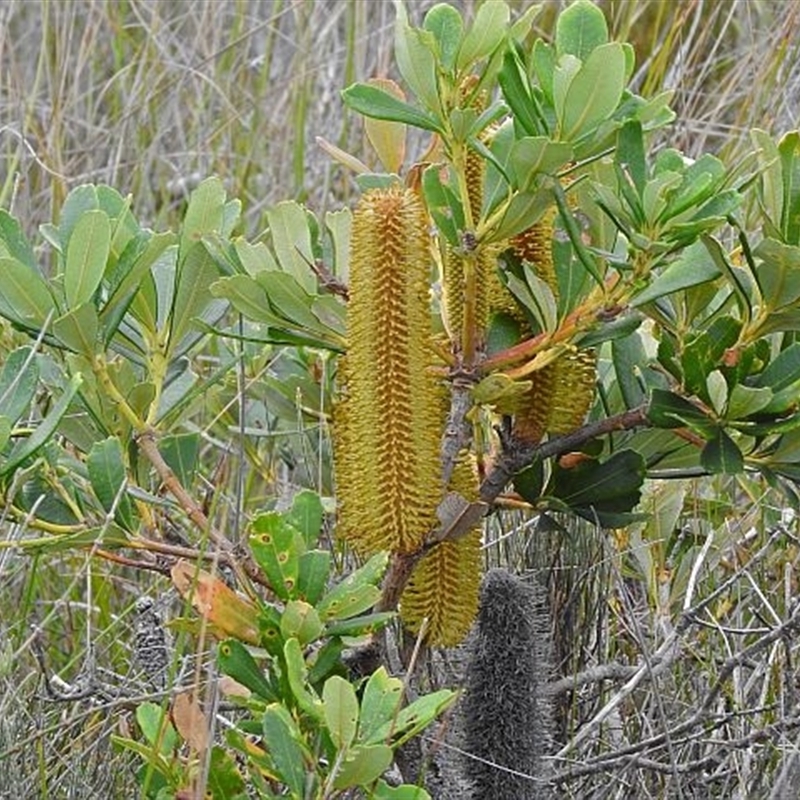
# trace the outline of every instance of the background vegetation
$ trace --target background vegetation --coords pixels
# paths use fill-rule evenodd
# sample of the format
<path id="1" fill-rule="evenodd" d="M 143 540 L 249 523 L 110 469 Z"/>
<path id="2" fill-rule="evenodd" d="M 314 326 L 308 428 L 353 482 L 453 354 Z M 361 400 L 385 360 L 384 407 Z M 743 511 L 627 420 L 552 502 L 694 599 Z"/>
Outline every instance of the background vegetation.
<path id="1" fill-rule="evenodd" d="M 39 225 L 53 220 L 70 190 L 83 182 L 107 183 L 131 195 L 139 221 L 158 230 L 179 225 L 190 190 L 209 174 L 220 175 L 228 196 L 243 201 L 242 232 L 256 239 L 267 226 L 267 209 L 286 197 L 301 200 L 319 214 L 353 202 L 357 193 L 351 179 L 316 142 L 317 137 L 366 159 L 361 122 L 344 110 L 338 91 L 355 81 L 391 72 L 394 9 L 390 2 L 329 1 L 119 2 L 11 0 L 0 7 L 0 206 L 13 212 L 32 239 Z M 565 797 L 768 796 L 792 784 L 797 736 L 795 652 L 788 632 L 752 655 L 757 666 L 747 673 L 725 663 L 735 632 L 708 625 L 679 659 L 662 647 L 679 627 L 698 577 L 691 570 L 705 542 L 703 581 L 747 594 L 738 624 L 749 628 L 765 615 L 780 619 L 797 594 L 797 498 L 746 475 L 654 483 L 642 507 L 656 512 L 650 523 L 608 533 L 586 523 L 507 510 L 487 523 L 485 563 L 539 574 L 552 606 L 556 703 Z M 131 668 L 137 599 L 148 594 L 172 607 L 168 579 L 65 551 L 19 552 L 18 542 L 36 535 L 7 508 L 2 509 L 0 564 L 0 794 L 19 797 L 133 796 L 135 765 L 109 738 L 129 729 L 136 697 L 148 692 Z M 631 40 L 638 51 L 634 88 L 644 96 L 672 87 L 678 124 L 669 141 L 690 155 L 712 151 L 731 164 L 748 148 L 748 130 L 755 125 L 778 135 L 796 126 L 800 98 L 800 6 L 789 2 L 641 2 L 602 2 L 613 36 Z M 288 487 L 307 486 L 331 497 L 327 433 L 318 411 L 326 409 L 324 360 L 292 350 L 214 342 L 193 366 L 210 377 L 217 365 L 238 359 L 236 379 L 210 385 L 181 419 L 187 433 L 201 433 L 200 463 L 190 488 L 234 535 L 244 518 L 286 497 Z M 690 713 L 697 670 L 733 672 L 732 695 L 711 697 L 718 724 L 704 736 L 667 739 L 668 769 L 623 754 L 626 742 L 660 736 L 664 719 Z M 72 692 L 91 669 L 124 694 L 104 704 L 55 700 L 45 693 L 37 652 Z M 570 772 L 567 741 L 590 718 L 604 734 L 580 754 L 583 765 Z M 585 691 L 568 677 L 602 666 L 620 681 L 612 686 L 587 679 Z M 748 699 L 764 710 L 755 721 L 725 714 L 726 704 Z M 562 3 L 546 3 L 536 27 L 546 36 Z M 647 682 L 629 667 L 642 653 L 649 662 Z M 23 340 L 4 326 L 4 354 Z M 47 497 L 58 505 L 63 477 L 56 475 Z M 410 2 L 410 11 L 418 20 L 432 2 Z M 617 746 L 618 761 L 591 758 Z M 177 631 L 179 653 L 189 647 Z"/>

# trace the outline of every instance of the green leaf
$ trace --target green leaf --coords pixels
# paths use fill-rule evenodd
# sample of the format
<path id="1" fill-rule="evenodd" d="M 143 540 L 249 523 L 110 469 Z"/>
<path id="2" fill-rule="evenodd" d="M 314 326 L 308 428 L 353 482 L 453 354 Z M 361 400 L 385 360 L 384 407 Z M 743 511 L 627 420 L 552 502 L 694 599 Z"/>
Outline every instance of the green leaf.
<path id="1" fill-rule="evenodd" d="M 315 608 L 304 600 L 291 600 L 287 603 L 281 618 L 280 629 L 284 639 L 295 638 L 304 646 L 318 639 L 323 629 L 323 625 Z"/>
<path id="2" fill-rule="evenodd" d="M 520 138 L 513 146 L 510 154 L 509 165 L 515 188 L 525 191 L 534 188 L 536 180 L 542 173 L 551 174 L 569 162 L 573 155 L 573 151 L 571 145 L 561 142 L 554 142 L 543 136 Z"/>
<path id="3" fill-rule="evenodd" d="M 769 309 L 775 309 L 795 303 L 800 297 L 800 247 L 783 243 L 771 238 L 764 238 L 752 253 L 763 261 L 757 272 L 764 301 Z"/>
<path id="4" fill-rule="evenodd" d="M 64 285 L 67 307 L 72 310 L 92 299 L 102 279 L 109 258 L 111 238 L 110 222 L 106 213 L 100 210 L 92 210 L 83 214 L 74 227 L 68 243 L 65 262 Z"/>
<path id="5" fill-rule="evenodd" d="M 60 217 L 55 239 L 56 250 L 63 253 L 68 244 L 74 229 L 78 222 L 87 211 L 100 210 L 100 205 L 97 193 L 97 186 L 90 184 L 84 184 L 76 187 L 70 191 L 60 210 Z"/>
<path id="6" fill-rule="evenodd" d="M 426 790 L 414 785 L 408 784 L 404 784 L 395 787 L 388 785 L 384 780 L 379 780 L 376 785 L 371 796 L 371 800 L 431 800 L 431 797 Z"/>
<path id="7" fill-rule="evenodd" d="M 534 42 L 530 57 L 533 73 L 544 95 L 552 106 L 554 99 L 554 75 L 557 59 L 555 48 L 538 37 Z"/>
<path id="8" fill-rule="evenodd" d="M 800 381 L 800 343 L 795 342 L 779 353 L 756 378 L 755 385 L 761 387 L 768 387 L 776 394 Z"/>
<path id="9" fill-rule="evenodd" d="M 656 427 L 668 429 L 687 427 L 706 437 L 713 435 L 715 428 L 712 421 L 699 408 L 682 397 L 672 392 L 660 389 L 653 389 L 647 413 L 649 421 Z"/>
<path id="10" fill-rule="evenodd" d="M 598 47 L 608 43 L 608 30 L 604 14 L 592 0 L 579 0 L 573 3 L 558 16 L 555 38 L 556 50 L 559 57 L 565 54 L 570 54 L 585 62 L 592 52 Z"/>
<path id="11" fill-rule="evenodd" d="M 293 275 L 284 272 L 272 271 L 265 271 L 258 274 L 255 279 L 257 283 L 263 286 L 271 309 L 278 317 L 291 323 L 292 327 L 302 331 L 308 331 L 323 335 L 336 336 L 328 327 L 322 324 L 312 310 L 315 297 L 306 291 Z"/>
<path id="12" fill-rule="evenodd" d="M 346 105 L 353 110 L 365 116 L 403 123 L 414 127 L 441 133 L 442 129 L 441 125 L 436 119 L 375 86 L 364 84 L 355 84 L 342 91 L 342 97 Z"/>
<path id="13" fill-rule="evenodd" d="M 15 446 L 8 458 L 0 467 L 0 477 L 10 474 L 15 469 L 23 462 L 34 455 L 41 448 L 49 442 L 56 431 L 72 400 L 83 382 L 81 374 L 76 374 L 58 400 L 49 411 L 47 415 L 28 438 Z"/>
<path id="14" fill-rule="evenodd" d="M 513 481 L 514 488 L 526 501 L 534 505 L 540 500 L 544 486 L 544 472 L 542 460 L 536 460 L 536 461 L 515 475 Z"/>
<path id="15" fill-rule="evenodd" d="M 240 800 L 246 797 L 246 784 L 238 769 L 233 754 L 222 747 L 215 745 L 212 749 L 207 783 L 207 787 L 211 792 L 213 800 Z"/>
<path id="16" fill-rule="evenodd" d="M 334 779 L 334 789 L 341 789 L 360 786 L 368 786 L 375 782 L 392 764 L 394 756 L 392 748 L 386 745 L 379 744 L 368 746 L 357 746 L 348 751 L 347 755 L 341 763 L 340 768 Z M 370 798 L 377 796 L 370 792 Z"/>
<path id="17" fill-rule="evenodd" d="M 358 700 L 353 687 L 350 682 L 339 676 L 333 675 L 325 683 L 322 694 L 325 721 L 328 731 L 335 746 L 341 750 L 349 748 L 355 737 L 357 728 L 359 715 Z"/>
<path id="18" fill-rule="evenodd" d="M 364 565 L 339 583 L 322 600 L 317 607 L 321 618 L 326 621 L 334 619 L 343 620 L 357 615 L 371 608 L 377 601 L 381 594 L 380 590 L 376 585 L 385 570 L 388 560 L 388 553 L 383 552 L 375 555 Z"/>
<path id="19" fill-rule="evenodd" d="M 389 721 L 380 727 L 372 737 L 372 741 L 377 742 L 387 741 L 391 735 L 393 747 L 398 747 L 424 729 L 440 714 L 450 706 L 458 698 L 458 693 L 445 689 L 421 697 L 401 710 L 395 720 Z"/>
<path id="20" fill-rule="evenodd" d="M 38 267 L 32 245 L 25 236 L 18 221 L 4 209 L 0 209 L 0 258 L 11 258 L 15 259 L 30 269 L 38 272 Z"/>
<path id="21" fill-rule="evenodd" d="M 535 268 L 526 262 L 522 265 L 524 273 L 525 280 L 520 280 L 516 275 L 508 273 L 506 277 L 507 288 L 527 311 L 536 322 L 540 332 L 552 332 L 557 328 L 558 320 L 557 305 L 552 290 L 547 283 L 535 274 Z"/>
<path id="22" fill-rule="evenodd" d="M 439 168 L 432 167 L 423 171 L 422 184 L 426 205 L 434 219 L 439 230 L 446 240 L 454 247 L 459 245 L 459 231 L 463 230 L 465 226 L 463 206 L 460 199 L 450 186 L 443 182 Z"/>
<path id="23" fill-rule="evenodd" d="M 316 262 L 311 237 L 308 212 L 300 205 L 292 201 L 284 201 L 266 211 L 272 246 L 281 269 L 293 277 L 295 281 L 306 293 L 313 294 L 318 282 L 311 266 Z M 261 273 L 260 278 L 265 277 Z"/>
<path id="24" fill-rule="evenodd" d="M 712 281 L 720 277 L 720 270 L 705 244 L 701 242 L 695 242 L 685 249 L 678 258 L 673 261 L 659 274 L 653 279 L 651 283 L 633 298 L 630 305 L 637 307 L 653 301 L 663 296 Z"/>
<path id="25" fill-rule="evenodd" d="M 286 784 L 293 798 L 304 798 L 306 794 L 306 754 L 298 742 L 301 735 L 287 710 L 278 704 L 272 704 L 266 709 L 262 722 L 262 731 L 265 748 L 282 782 Z"/>
<path id="26" fill-rule="evenodd" d="M 647 171 L 642 126 L 640 122 L 635 120 L 627 120 L 619 130 L 617 138 L 617 150 L 615 156 L 615 160 L 622 170 L 630 179 L 640 199 L 647 181 Z"/>
<path id="27" fill-rule="evenodd" d="M 329 550 L 308 550 L 299 557 L 298 573 L 295 593 L 299 599 L 315 605 L 324 594 L 330 573 L 332 559 Z"/>
<path id="28" fill-rule="evenodd" d="M 632 409 L 639 406 L 645 401 L 645 389 L 643 382 L 642 373 L 648 362 L 647 356 L 640 336 L 635 332 L 626 337 L 611 341 L 611 354 L 618 386 L 626 408 Z"/>
<path id="29" fill-rule="evenodd" d="M 360 726 L 358 733 L 358 740 L 367 744 L 382 741 L 375 738 L 375 733 L 393 719 L 402 700 L 403 690 L 403 682 L 398 678 L 389 676 L 385 667 L 381 665 L 369 678 L 364 689 L 361 702 Z"/>
<path id="30" fill-rule="evenodd" d="M 219 645 L 217 652 L 220 666 L 223 672 L 261 698 L 268 702 L 276 702 L 280 700 L 280 693 L 271 680 L 267 679 L 263 668 L 258 664 L 245 646 L 236 639 L 227 639 Z"/>
<path id="31" fill-rule="evenodd" d="M 200 317 L 211 301 L 210 285 L 219 278 L 219 269 L 202 242 L 196 242 L 186 253 L 176 273 L 174 298 L 170 320 L 170 330 L 168 352 L 173 355 L 179 348 L 184 337 L 193 325 L 195 318 Z"/>
<path id="32" fill-rule="evenodd" d="M 136 709 L 136 720 L 143 734 L 151 746 L 157 749 L 158 753 L 167 756 L 173 753 L 179 742 L 178 735 L 169 719 L 167 711 L 162 706 L 149 702 L 143 702 Z"/>
<path id="33" fill-rule="evenodd" d="M 543 10 L 544 7 L 542 3 L 529 6 L 511 25 L 509 29 L 509 39 L 514 42 L 522 43 L 531 31 L 533 27 L 533 23 L 535 19 Z"/>
<path id="34" fill-rule="evenodd" d="M 299 558 L 305 549 L 300 532 L 290 524 L 277 512 L 267 512 L 260 515 L 253 520 L 249 537 L 249 544 L 254 558 L 266 575 L 274 592 L 284 601 L 296 597 L 296 587 L 299 570 Z"/>
<path id="35" fill-rule="evenodd" d="M 565 95 L 562 108 L 557 108 L 561 140 L 575 141 L 594 129 L 602 122 L 610 117 L 619 104 L 625 85 L 625 55 L 622 47 L 619 43 L 602 44 L 592 51 L 585 63 L 574 76 Z"/>
<path id="36" fill-rule="evenodd" d="M 726 379 L 719 370 L 712 370 L 706 377 L 706 383 L 707 395 L 715 412 L 719 415 L 722 416 L 727 405 L 728 395 L 728 388 Z"/>
<path id="37" fill-rule="evenodd" d="M 299 708 L 316 719 L 322 720 L 324 716 L 323 706 L 319 699 L 310 687 L 308 679 L 308 672 L 300 644 L 296 638 L 290 638 L 285 642 L 283 651 L 286 668 L 286 675 L 292 692 Z"/>
<path id="38" fill-rule="evenodd" d="M 127 478 L 121 442 L 115 437 L 110 437 L 93 445 L 87 457 L 87 469 L 94 493 L 105 511 L 110 512 L 116 503 L 116 518 L 124 528 L 133 532 L 136 523 L 130 498 L 124 493 L 124 487 Z"/>
<path id="39" fill-rule="evenodd" d="M 74 308 L 66 314 L 54 321 L 53 326 L 53 333 L 64 346 L 91 359 L 94 355 L 97 347 L 98 327 L 98 315 L 93 303 L 88 301 Z"/>
<path id="40" fill-rule="evenodd" d="M 709 235 L 703 235 L 702 240 L 709 252 L 715 264 L 723 276 L 727 278 L 732 287 L 737 304 L 742 316 L 743 325 L 748 325 L 752 319 L 753 309 L 750 295 L 737 270 L 731 265 L 725 252 L 718 240 Z"/>
<path id="41" fill-rule="evenodd" d="M 506 37 L 510 19 L 510 10 L 508 4 L 503 0 L 485 0 L 478 9 L 475 19 L 466 34 L 458 54 L 458 69 L 462 70 L 475 62 L 492 54 Z"/>
<path id="42" fill-rule="evenodd" d="M 780 157 L 783 189 L 782 197 L 781 229 L 785 243 L 792 245 L 800 245 L 800 132 L 794 130 L 785 134 L 778 143 L 778 152 Z"/>
<path id="43" fill-rule="evenodd" d="M 402 77 L 423 104 L 431 111 L 438 115 L 442 111 L 438 92 L 436 60 L 433 51 L 436 46 L 434 36 L 429 32 L 416 29 L 410 26 L 406 10 L 402 0 L 395 0 L 396 18 L 395 23 L 395 62 Z"/>
<path id="44" fill-rule="evenodd" d="M 760 199 L 766 215 L 776 230 L 780 229 L 783 203 L 783 193 L 782 170 L 780 155 L 777 146 L 771 137 L 764 130 L 754 129 L 750 133 L 753 144 L 757 147 L 758 167 L 760 179 Z"/>
<path id="45" fill-rule="evenodd" d="M 326 637 L 325 642 L 314 654 L 310 660 L 308 675 L 309 683 L 313 686 L 320 685 L 330 674 L 341 672 L 342 660 L 342 654 L 345 649 L 342 639 Z"/>
<path id="46" fill-rule="evenodd" d="M 739 448 L 731 438 L 722 428 L 718 428 L 714 437 L 706 444 L 701 453 L 700 460 L 703 467 L 712 474 L 734 474 L 741 473 L 744 469 L 744 458 Z"/>
<path id="47" fill-rule="evenodd" d="M 547 127 L 541 108 L 538 107 L 530 88 L 524 66 L 516 52 L 512 49 L 508 49 L 504 54 L 502 66 L 497 79 L 505 99 L 513 114 L 514 119 L 530 137 L 547 131 Z"/>
<path id="48" fill-rule="evenodd" d="M 182 263 L 189 253 L 199 246 L 201 240 L 205 236 L 221 232 L 224 220 L 225 190 L 220 178 L 210 177 L 200 183 L 191 193 L 180 236 L 180 262 Z"/>
<path id="49" fill-rule="evenodd" d="M 316 544 L 321 532 L 324 510 L 319 494 L 308 489 L 303 489 L 294 496 L 291 509 L 284 514 L 285 521 L 301 532 L 308 547 L 312 547 Z"/>
<path id="50" fill-rule="evenodd" d="M 14 424 L 28 411 L 35 395 L 39 380 L 39 371 L 38 362 L 31 347 L 25 346 L 12 351 L 6 358 L 0 373 L 0 407 L 4 417 Z"/>
<path id="51" fill-rule="evenodd" d="M 544 213 L 552 204 L 552 194 L 550 190 L 544 188 L 534 192 L 516 192 L 508 207 L 499 226 L 492 234 L 492 241 L 502 241 L 524 231 L 541 218 Z"/>
<path id="52" fill-rule="evenodd" d="M 446 3 L 438 3 L 429 10 L 424 19 L 423 28 L 432 34 L 437 45 L 439 60 L 443 68 L 447 71 L 452 70 L 461 43 L 463 28 L 463 20 L 460 13 L 452 6 Z"/>
<path id="53" fill-rule="evenodd" d="M 335 334 L 341 336 L 343 341 L 346 334 L 346 308 L 339 298 L 329 295 L 321 295 L 313 298 L 311 308 L 312 313 L 318 322 L 320 329 L 328 331 L 326 335 L 330 337 L 333 343 Z"/>
<path id="54" fill-rule="evenodd" d="M 54 302 L 47 285 L 38 272 L 14 258 L 0 258 L 0 314 L 13 322 L 17 322 L 39 330 L 54 307 Z"/>
<path id="55" fill-rule="evenodd" d="M 741 327 L 739 320 L 729 316 L 716 317 L 715 321 L 704 328 L 684 346 L 681 358 L 681 364 L 684 374 L 684 381 L 688 391 L 706 399 L 710 399 L 707 393 L 707 375 L 721 366 L 726 350 L 737 343 Z"/>
<path id="56" fill-rule="evenodd" d="M 284 641 L 280 631 L 281 614 L 276 607 L 269 605 L 262 605 L 258 618 L 258 622 L 260 637 L 260 642 L 270 655 L 280 658 L 283 654 Z"/>
<path id="57" fill-rule="evenodd" d="M 587 460 L 570 469 L 565 469 L 556 464 L 554 468 L 552 495 L 576 510 L 583 509 L 589 511 L 589 519 L 595 514 L 628 512 L 638 504 L 646 470 L 643 456 L 632 450 L 619 450 L 603 462 Z"/>
<path id="58" fill-rule="evenodd" d="M 334 269 L 337 276 L 346 281 L 348 273 L 350 242 L 352 223 L 352 212 L 348 209 L 340 209 L 333 212 L 325 212 L 325 225 L 330 234 L 332 244 Z"/>
<path id="59" fill-rule="evenodd" d="M 251 320 L 272 325 L 279 325 L 284 321 L 270 310 L 265 288 L 249 275 L 236 275 L 228 277 L 224 277 L 211 284 L 209 290 L 212 296 L 229 300 L 236 310 Z"/>
<path id="60" fill-rule="evenodd" d="M 348 619 L 330 622 L 326 626 L 325 631 L 327 636 L 356 637 L 373 634 L 384 628 L 386 624 L 397 616 L 395 612 L 377 612 L 358 616 Z"/>
<path id="61" fill-rule="evenodd" d="M 120 257 L 114 268 L 108 276 L 108 284 L 109 296 L 100 313 L 101 320 L 112 319 L 107 326 L 107 337 L 114 333 L 136 292 L 138 292 L 143 279 L 168 247 L 175 245 L 177 238 L 173 232 L 154 234 L 143 232 L 140 236 L 130 241 Z"/>
<path id="62" fill-rule="evenodd" d="M 731 391 L 727 407 L 726 418 L 736 420 L 750 416 L 768 408 L 773 398 L 773 393 L 771 389 L 764 387 L 760 388 L 745 386 L 741 384 L 736 384 Z"/>
<path id="63" fill-rule="evenodd" d="M 200 434 L 196 433 L 165 435 L 160 444 L 160 451 L 164 460 L 176 475 L 183 486 L 191 486 L 194 481 L 197 469 L 200 449 Z"/>
<path id="64" fill-rule="evenodd" d="M 726 168 L 720 160 L 709 154 L 704 154 L 685 168 L 682 184 L 679 189 L 670 199 L 669 205 L 663 216 L 669 218 L 682 214 L 693 206 L 699 206 L 717 192 L 726 175 Z"/>
<path id="65" fill-rule="evenodd" d="M 237 237 L 233 242 L 234 251 L 239 264 L 246 274 L 253 276 L 264 270 L 278 270 L 279 266 L 271 252 L 264 242 L 252 243 L 241 237 Z"/>

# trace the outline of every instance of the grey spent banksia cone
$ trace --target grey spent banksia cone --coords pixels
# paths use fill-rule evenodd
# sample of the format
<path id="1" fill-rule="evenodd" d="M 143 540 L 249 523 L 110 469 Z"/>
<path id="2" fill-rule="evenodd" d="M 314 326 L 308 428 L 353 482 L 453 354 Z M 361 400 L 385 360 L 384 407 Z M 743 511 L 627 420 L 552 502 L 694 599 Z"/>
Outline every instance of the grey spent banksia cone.
<path id="1" fill-rule="evenodd" d="M 157 610 L 155 601 L 150 597 L 142 596 L 135 603 L 134 656 L 136 663 L 152 688 L 162 692 L 166 687 L 170 654 L 169 640 L 161 615 Z"/>
<path id="2" fill-rule="evenodd" d="M 533 588 L 505 570 L 493 569 L 486 573 L 482 587 L 476 634 L 471 644 L 463 709 L 465 748 L 468 754 L 465 767 L 474 800 L 543 800 L 552 796 L 544 771 L 543 757 L 548 749 L 551 708 L 542 693 L 550 672 L 547 648 L 547 615 Z"/>

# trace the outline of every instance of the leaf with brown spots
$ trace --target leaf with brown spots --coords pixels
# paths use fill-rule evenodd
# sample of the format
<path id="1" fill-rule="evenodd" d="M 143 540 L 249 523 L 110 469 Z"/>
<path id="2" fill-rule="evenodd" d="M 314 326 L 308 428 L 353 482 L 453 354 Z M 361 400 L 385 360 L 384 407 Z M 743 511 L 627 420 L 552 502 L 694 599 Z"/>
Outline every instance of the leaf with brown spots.
<path id="1" fill-rule="evenodd" d="M 268 512 L 260 515 L 253 521 L 249 538 L 250 548 L 254 558 L 266 575 L 275 594 L 281 599 L 287 601 L 294 598 L 299 570 L 299 558 L 306 551 L 302 534 L 279 514 L 274 512 Z"/>

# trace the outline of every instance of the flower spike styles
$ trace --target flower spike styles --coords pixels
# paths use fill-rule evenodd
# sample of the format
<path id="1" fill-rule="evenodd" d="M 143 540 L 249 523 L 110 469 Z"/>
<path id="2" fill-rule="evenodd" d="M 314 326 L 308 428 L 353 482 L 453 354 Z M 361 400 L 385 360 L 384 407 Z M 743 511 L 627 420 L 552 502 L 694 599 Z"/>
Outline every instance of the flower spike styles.
<path id="1" fill-rule="evenodd" d="M 430 368 L 432 331 L 429 292 L 428 218 L 415 192 L 397 187 L 365 193 L 354 214 L 351 244 L 350 293 L 347 315 L 348 348 L 345 368 L 340 376 L 341 390 L 334 452 L 340 501 L 339 532 L 359 551 L 366 554 L 384 549 L 405 553 L 417 549 L 436 521 L 435 511 L 441 492 L 440 442 L 443 424 L 437 380 Z"/>

